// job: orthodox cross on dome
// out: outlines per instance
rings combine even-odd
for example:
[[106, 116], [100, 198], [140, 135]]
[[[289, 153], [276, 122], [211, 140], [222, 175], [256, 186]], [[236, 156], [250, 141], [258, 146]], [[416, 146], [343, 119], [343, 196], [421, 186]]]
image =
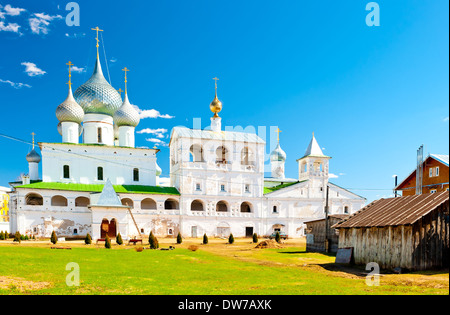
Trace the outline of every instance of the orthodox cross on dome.
[[32, 149], [34, 149], [35, 145], [35, 140], [34, 139], [35, 133], [33, 132], [31, 133], [32, 137]]
[[72, 84], [71, 81], [71, 66], [73, 66], [73, 64], [71, 62], [70, 60], [68, 63], [65, 64], [69, 66], [69, 82], [67, 83], [69, 86], [70, 89]]
[[100, 29], [99, 29], [98, 25], [96, 28], [92, 28], [92, 30], [96, 31], [96, 35], [97, 33], [96, 37], [97, 45], [96, 43], [97, 51], [97, 57], [99, 54], [99, 49], [98, 51], [99, 46], [99, 42], [98, 33], [100, 31], [104, 31]]
[[281, 135], [278, 135], [282, 132], [278, 127], [276, 131], [277, 133], [277, 141], [279, 144], [280, 137], [279, 136]]
[[212, 79], [215, 80], [215, 91], [217, 97], [217, 81], [220, 80], [216, 77]]
[[120, 87], [117, 91], [120, 93], [120, 97], [121, 95], [121, 94], [123, 91]]
[[125, 94], [127, 94], [127, 72], [130, 71], [128, 68], [124, 67], [125, 68], [121, 70], [125, 72]]

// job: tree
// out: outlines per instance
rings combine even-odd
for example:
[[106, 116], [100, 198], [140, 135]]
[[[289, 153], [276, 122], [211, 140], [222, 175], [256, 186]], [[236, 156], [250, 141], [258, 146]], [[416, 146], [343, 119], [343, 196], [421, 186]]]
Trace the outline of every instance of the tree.
[[21, 240], [21, 235], [19, 231], [18, 231], [14, 234], [14, 238], [13, 242], [19, 242], [20, 244]]
[[229, 244], [233, 244], [234, 243], [234, 239], [233, 234], [230, 233], [229, 240]]
[[208, 244], [208, 238], [206, 234], [206, 232], [203, 237], [203, 244], [206, 244], [204, 245]]
[[116, 238], [116, 242], [118, 245], [122, 245], [123, 243], [123, 241], [120, 233], [119, 232]]
[[281, 239], [280, 234], [277, 230], [277, 232], [275, 236], [275, 241], [278, 243], [280, 243]]
[[180, 231], [177, 236], [177, 244], [181, 244], [182, 242], [182, 237], [180, 233]]
[[105, 242], [105, 248], [110, 249], [111, 249], [111, 241], [108, 235], [106, 235]]
[[0, 240], [4, 240], [5, 238], [4, 232], [2, 230], [0, 233]]
[[86, 245], [90, 245], [92, 243], [92, 239], [89, 233], [88, 233], [85, 238], [85, 243]]
[[257, 243], [258, 241], [258, 237], [256, 233], [254, 233], [253, 236], [253, 243]]
[[159, 244], [157, 238], [153, 235], [152, 231], [149, 236], [149, 241], [150, 249], [155, 249], [159, 248]]
[[58, 240], [57, 241], [57, 237], [55, 231], [53, 231], [51, 235], [51, 239], [50, 239], [53, 244], [56, 244]]

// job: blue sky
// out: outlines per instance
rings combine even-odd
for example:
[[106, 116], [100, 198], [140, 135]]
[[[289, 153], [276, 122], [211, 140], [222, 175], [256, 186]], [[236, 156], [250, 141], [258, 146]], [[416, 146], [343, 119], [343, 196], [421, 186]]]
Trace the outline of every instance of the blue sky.
[[[72, 61], [79, 70], [72, 75], [74, 90], [88, 79], [93, 70], [95, 54], [95, 32], [90, 30], [97, 25], [101, 28], [111, 82], [116, 89], [123, 88], [123, 66], [129, 68], [128, 87], [130, 101], [138, 106], [148, 118], [142, 119], [137, 131], [145, 129], [167, 129], [167, 133], [152, 134], [140, 133], [136, 134], [136, 145], [152, 147], [159, 140], [158, 162], [167, 177], [169, 170], [169, 150], [167, 146], [171, 128], [180, 125], [192, 127], [192, 118], [201, 118], [203, 127], [209, 125], [210, 112], [209, 105], [214, 95], [214, 76], [219, 77], [219, 97], [223, 103], [222, 124], [226, 126], [265, 126], [269, 132], [271, 126], [280, 126], [282, 147], [287, 154], [286, 175], [293, 178], [297, 176], [297, 159], [303, 156], [313, 132], [326, 155], [332, 156], [329, 169], [335, 176], [331, 181], [371, 200], [392, 195], [394, 173], [402, 180], [415, 168], [417, 148], [424, 143], [425, 153], [449, 154], [449, 30], [448, 1], [403, 0], [378, 2], [380, 9], [380, 27], [369, 27], [365, 24], [367, 1], [233, 1], [77, 1], [80, 7], [80, 26], [67, 26], [65, 22], [67, 1], [22, 1], [0, 0], [0, 86], [1, 114], [0, 133], [27, 140], [34, 130], [37, 141], [58, 142], [62, 140], [56, 129], [55, 109], [65, 99], [67, 92], [67, 61]], [[31, 145], [0, 137], [0, 186], [5, 186], [27, 170], [25, 157]], [[272, 132], [267, 139], [267, 154], [276, 146], [276, 134]], [[101, 58], [105, 77], [107, 72], [102, 46]]]

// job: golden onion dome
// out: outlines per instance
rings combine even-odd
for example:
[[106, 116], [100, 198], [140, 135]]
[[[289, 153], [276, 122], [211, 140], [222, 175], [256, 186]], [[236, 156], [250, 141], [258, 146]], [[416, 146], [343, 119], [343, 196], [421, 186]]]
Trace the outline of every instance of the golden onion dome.
[[218, 98], [216, 93], [214, 98], [210, 105], [210, 110], [214, 113], [214, 117], [219, 117], [218, 114], [222, 109], [222, 103]]

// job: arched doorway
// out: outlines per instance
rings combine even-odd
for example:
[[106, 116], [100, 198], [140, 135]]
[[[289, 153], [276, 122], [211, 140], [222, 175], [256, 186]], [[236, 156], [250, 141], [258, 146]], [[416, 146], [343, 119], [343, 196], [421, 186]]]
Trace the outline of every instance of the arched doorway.
[[108, 235], [111, 239], [116, 237], [117, 233], [117, 220], [113, 218], [110, 222], [108, 219], [104, 218], [102, 221], [101, 226], [101, 237], [102, 239], [106, 238], [106, 235]]

